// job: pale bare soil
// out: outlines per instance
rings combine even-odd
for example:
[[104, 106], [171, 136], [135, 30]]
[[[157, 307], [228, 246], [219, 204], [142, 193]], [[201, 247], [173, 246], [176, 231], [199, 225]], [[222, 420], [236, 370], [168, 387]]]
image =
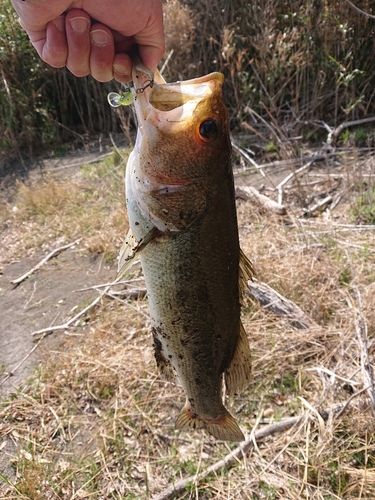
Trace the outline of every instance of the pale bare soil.
[[[138, 267], [127, 276], [128, 284], [112, 289], [72, 325], [35, 341], [29, 333], [65, 322], [99, 296], [98, 291], [81, 289], [110, 281], [115, 275], [117, 253], [126, 230], [122, 177], [126, 158], [108, 156], [104, 162], [69, 168], [69, 175], [38, 175], [3, 192], [1, 217], [2, 265], [0, 308], [2, 316], [0, 335], [3, 393], [0, 409], [0, 497], [17, 499], [146, 498], [232, 499], [375, 498], [375, 448], [371, 390], [375, 329], [375, 227], [371, 218], [372, 197], [365, 199], [356, 213], [356, 202], [362, 193], [372, 193], [375, 157], [352, 151], [314, 163], [287, 183], [281, 193], [288, 214], [280, 217], [253, 201], [237, 200], [241, 245], [257, 269], [258, 279], [298, 305], [312, 322], [308, 329], [297, 329], [287, 316], [279, 316], [248, 296], [242, 315], [253, 352], [253, 380], [247, 392], [226, 403], [249, 439], [244, 453], [240, 450], [232, 461], [214, 466], [236, 446], [216, 441], [202, 432], [182, 433], [174, 431], [174, 422], [185, 400], [181, 389], [160, 379], [153, 357], [146, 300], [127, 296], [128, 287], [143, 288]], [[276, 163], [270, 158], [272, 165], [259, 172], [244, 163], [235, 170], [237, 186], [255, 186], [276, 202], [279, 182], [305, 163]], [[15, 288], [9, 282], [32, 267], [52, 249], [79, 239], [77, 244], [57, 256]], [[267, 430], [269, 425], [288, 422], [290, 417], [302, 417], [283, 429]], [[328, 206], [304, 216], [313, 206], [329, 195]], [[15, 368], [35, 347], [34, 351], [10, 377]]]

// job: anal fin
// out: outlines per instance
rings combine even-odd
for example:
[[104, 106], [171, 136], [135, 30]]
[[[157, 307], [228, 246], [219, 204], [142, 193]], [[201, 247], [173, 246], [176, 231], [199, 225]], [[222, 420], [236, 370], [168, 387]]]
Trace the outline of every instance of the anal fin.
[[234, 354], [230, 364], [225, 373], [225, 383], [228, 396], [232, 396], [245, 390], [249, 385], [251, 378], [251, 353], [248, 339], [244, 328], [241, 321], [240, 323], [239, 334], [238, 340]]
[[239, 442], [245, 440], [244, 436], [235, 419], [223, 406], [222, 413], [218, 418], [212, 419], [203, 419], [193, 413], [188, 400], [185, 405], [176, 421], [175, 427], [180, 430], [199, 429], [204, 429], [217, 439], [227, 441]]
[[178, 380], [176, 372], [174, 368], [170, 362], [165, 355], [162, 345], [160, 341], [153, 332], [154, 344], [154, 354], [156, 361], [158, 367], [162, 376], [167, 380], [171, 382], [177, 383]]

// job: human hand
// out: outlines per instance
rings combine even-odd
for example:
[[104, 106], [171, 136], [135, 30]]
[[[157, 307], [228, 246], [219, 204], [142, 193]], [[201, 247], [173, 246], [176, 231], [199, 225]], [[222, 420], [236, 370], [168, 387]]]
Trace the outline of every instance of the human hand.
[[127, 82], [131, 80], [131, 60], [128, 53], [134, 45], [138, 45], [140, 56], [145, 66], [154, 71], [164, 52], [165, 44], [164, 40], [162, 7], [161, 0], [11, 0], [19, 16], [21, 25], [28, 34], [33, 45], [42, 59], [50, 65], [58, 68], [66, 66], [74, 75], [81, 77], [90, 74], [97, 80], [101, 82], [109, 81], [113, 78], [120, 82]]

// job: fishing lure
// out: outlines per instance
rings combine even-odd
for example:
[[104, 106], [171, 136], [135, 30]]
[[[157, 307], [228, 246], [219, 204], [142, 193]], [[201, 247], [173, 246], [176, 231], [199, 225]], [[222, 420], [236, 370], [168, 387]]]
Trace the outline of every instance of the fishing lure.
[[130, 88], [126, 88], [126, 89], [119, 94], [119, 93], [114, 92], [110, 92], [107, 97], [109, 104], [113, 107], [127, 106], [132, 104], [134, 100]]
[[[134, 98], [131, 92], [131, 87], [124, 89], [120, 94], [115, 92], [110, 92], [107, 97], [109, 104], [113, 107], [127, 106], [130, 105], [134, 102]], [[154, 83], [154, 79], [152, 78], [145, 82], [144, 87], [136, 89], [136, 93], [142, 93], [149, 87], [153, 87]]]

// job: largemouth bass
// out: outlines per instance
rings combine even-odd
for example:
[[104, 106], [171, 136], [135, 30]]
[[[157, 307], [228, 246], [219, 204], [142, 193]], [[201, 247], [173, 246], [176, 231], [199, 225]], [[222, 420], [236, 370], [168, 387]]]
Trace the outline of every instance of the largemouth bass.
[[215, 73], [188, 81], [167, 84], [157, 72], [154, 77], [141, 63], [133, 65], [133, 94], [138, 126], [135, 148], [129, 157], [126, 174], [126, 198], [130, 229], [119, 258], [119, 268], [122, 275], [134, 258], [140, 258], [146, 283], [151, 317], [156, 361], [163, 374], [170, 379], [178, 378], [188, 398], [176, 422], [176, 429], [203, 428], [220, 440], [240, 441], [245, 438], [236, 421], [223, 404], [223, 377], [225, 381], [226, 394], [231, 396], [245, 389], [249, 383], [251, 366], [249, 342], [240, 320], [240, 298], [247, 281], [252, 275], [252, 266], [240, 250], [236, 213], [227, 112], [222, 97], [223, 74]]

